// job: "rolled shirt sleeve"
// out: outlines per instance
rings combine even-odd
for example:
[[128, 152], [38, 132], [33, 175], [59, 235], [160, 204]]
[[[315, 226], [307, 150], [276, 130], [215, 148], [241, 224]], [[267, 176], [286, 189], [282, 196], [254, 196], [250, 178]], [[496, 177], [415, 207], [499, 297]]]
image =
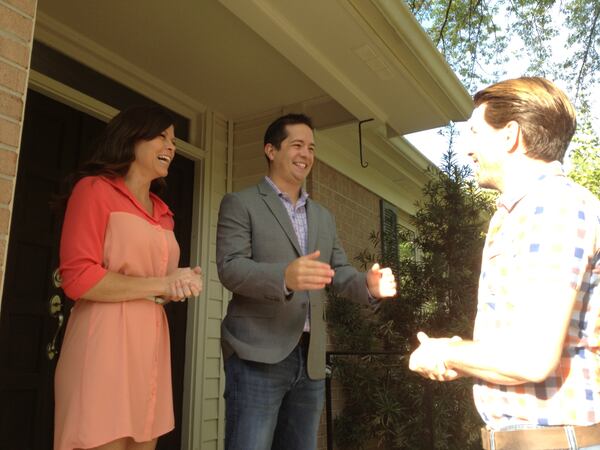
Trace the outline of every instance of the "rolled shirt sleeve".
[[104, 240], [109, 214], [106, 198], [107, 192], [106, 185], [96, 178], [87, 177], [82, 179], [76, 184], [68, 201], [62, 231], [60, 246], [60, 272], [62, 280], [62, 287], [67, 296], [74, 300], [78, 300], [104, 277], [107, 271], [103, 264], [103, 254]]

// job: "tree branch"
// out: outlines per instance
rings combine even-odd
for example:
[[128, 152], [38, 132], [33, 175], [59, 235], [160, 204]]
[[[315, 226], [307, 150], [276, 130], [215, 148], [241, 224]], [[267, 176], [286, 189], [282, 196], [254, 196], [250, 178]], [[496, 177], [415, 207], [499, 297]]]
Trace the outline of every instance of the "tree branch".
[[438, 37], [436, 41], [436, 46], [438, 46], [440, 42], [443, 38], [444, 32], [444, 30], [448, 22], [450, 12], [453, 0], [449, 0], [446, 10], [445, 17], [439, 32]]
[[595, 9], [593, 21], [584, 50], [584, 54], [582, 59], [581, 64], [576, 83], [576, 93], [575, 97], [578, 98], [581, 84], [585, 75], [585, 70], [588, 57], [591, 46], [593, 46], [593, 43], [596, 32], [596, 27], [598, 20], [600, 16], [600, 4], [597, 4]]

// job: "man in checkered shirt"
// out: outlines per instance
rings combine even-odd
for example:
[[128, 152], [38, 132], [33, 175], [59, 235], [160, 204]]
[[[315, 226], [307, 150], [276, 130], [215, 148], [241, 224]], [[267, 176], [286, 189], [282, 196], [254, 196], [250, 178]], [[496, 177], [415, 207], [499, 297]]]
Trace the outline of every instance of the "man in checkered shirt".
[[479, 283], [478, 308], [472, 342], [458, 338], [431, 338], [421, 331], [418, 335], [420, 345], [410, 357], [410, 368], [429, 379], [448, 381], [467, 375], [475, 378], [474, 393], [475, 404], [486, 425], [482, 430], [483, 448], [488, 449], [600, 449], [600, 290], [598, 286], [600, 271], [600, 201], [594, 195], [565, 176], [560, 165], [576, 127], [574, 109], [565, 94], [552, 83], [542, 78], [519, 78], [494, 84], [474, 95], [475, 107], [469, 125], [472, 140], [469, 153], [476, 165], [476, 176], [480, 187], [495, 189], [501, 193], [486, 239]]

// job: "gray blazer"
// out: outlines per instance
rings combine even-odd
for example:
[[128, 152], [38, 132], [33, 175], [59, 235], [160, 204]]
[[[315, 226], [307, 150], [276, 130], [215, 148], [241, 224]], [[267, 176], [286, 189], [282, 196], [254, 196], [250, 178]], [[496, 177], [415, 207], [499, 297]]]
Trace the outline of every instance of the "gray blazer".
[[[242, 359], [272, 364], [284, 360], [296, 346], [303, 331], [307, 308], [310, 308], [310, 324], [311, 328], [307, 367], [308, 374], [311, 379], [322, 379], [325, 375], [325, 351], [326, 341], [325, 306], [326, 290], [310, 291], [298, 291], [286, 298], [284, 290], [284, 270], [290, 262], [302, 255], [296, 235], [287, 212], [273, 188], [264, 179], [259, 184], [239, 192], [227, 194], [221, 202], [217, 232], [217, 265], [219, 277], [223, 285], [233, 293], [226, 316], [222, 324], [222, 344], [225, 358], [234, 352]], [[332, 284], [337, 293], [343, 297], [367, 304], [368, 296], [365, 276], [350, 265], [337, 237], [334, 219], [329, 211], [314, 201], [307, 199], [308, 253], [320, 250], [320, 260], [329, 263], [335, 272]]]

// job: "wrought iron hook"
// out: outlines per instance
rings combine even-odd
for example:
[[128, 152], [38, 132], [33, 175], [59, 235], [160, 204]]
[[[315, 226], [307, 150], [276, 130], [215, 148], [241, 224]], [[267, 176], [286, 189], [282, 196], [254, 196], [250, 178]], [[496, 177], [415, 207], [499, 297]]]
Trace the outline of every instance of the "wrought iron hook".
[[361, 167], [365, 168], [369, 166], [368, 162], [364, 161], [363, 160], [363, 156], [362, 135], [362, 130], [361, 128], [363, 123], [369, 122], [375, 120], [372, 118], [369, 119], [358, 121], [359, 142], [359, 148]]

